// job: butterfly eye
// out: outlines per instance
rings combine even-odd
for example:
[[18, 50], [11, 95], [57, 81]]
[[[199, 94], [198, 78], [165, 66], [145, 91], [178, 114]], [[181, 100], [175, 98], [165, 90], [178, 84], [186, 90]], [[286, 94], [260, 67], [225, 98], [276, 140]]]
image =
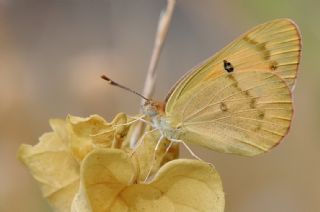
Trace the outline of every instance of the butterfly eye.
[[226, 60], [223, 60], [224, 64], [224, 69], [229, 73], [234, 71], [234, 68], [232, 64]]

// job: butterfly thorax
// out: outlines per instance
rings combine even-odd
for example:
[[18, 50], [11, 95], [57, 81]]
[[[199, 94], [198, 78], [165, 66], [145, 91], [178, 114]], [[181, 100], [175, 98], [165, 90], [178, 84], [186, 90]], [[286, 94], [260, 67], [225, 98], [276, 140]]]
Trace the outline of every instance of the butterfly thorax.
[[146, 115], [152, 117], [159, 115], [165, 114], [164, 113], [164, 104], [162, 102], [158, 102], [153, 100], [147, 100], [142, 107], [142, 112]]
[[169, 117], [165, 116], [164, 105], [163, 103], [154, 101], [147, 101], [143, 106], [143, 112], [146, 116], [150, 117], [153, 127], [161, 132], [161, 135], [169, 139], [178, 139], [178, 138], [181, 133], [180, 129], [174, 126]]

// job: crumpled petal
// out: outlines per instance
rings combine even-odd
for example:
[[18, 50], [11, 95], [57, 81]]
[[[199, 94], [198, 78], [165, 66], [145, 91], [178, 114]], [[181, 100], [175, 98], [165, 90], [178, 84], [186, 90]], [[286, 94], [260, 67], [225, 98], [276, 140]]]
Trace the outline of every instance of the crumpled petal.
[[116, 148], [120, 148], [126, 134], [130, 126], [126, 124], [128, 120], [126, 115], [122, 113], [118, 113], [114, 119], [111, 123], [106, 122], [101, 116], [96, 115], [92, 115], [86, 118], [84, 118], [68, 115], [67, 122], [69, 123], [70, 127], [71, 134], [70, 143], [73, 155], [80, 161], [91, 151], [95, 148], [109, 148], [111, 147]]
[[[83, 162], [81, 176], [82, 179], [79, 193], [76, 196], [72, 205], [72, 211], [84, 212], [85, 211], [108, 211], [109, 205], [112, 205], [113, 201], [116, 199], [118, 194], [127, 186], [133, 183], [136, 177], [135, 169], [127, 155], [123, 151], [114, 149], [100, 149], [94, 151], [87, 156]], [[89, 203], [94, 202], [94, 205]]]
[[70, 206], [75, 193], [78, 191], [79, 183], [79, 163], [73, 158], [67, 143], [68, 138], [64, 129], [66, 129], [66, 123], [62, 120], [55, 119], [49, 121], [53, 129], [58, 131], [46, 133], [39, 138], [40, 142], [34, 146], [24, 144], [20, 146], [18, 154], [21, 160], [29, 169], [34, 178], [39, 182], [44, 197], [47, 198], [50, 203], [56, 211], [70, 211]]
[[70, 211], [72, 201], [79, 188], [80, 180], [80, 165], [83, 158], [94, 149], [114, 147], [120, 144], [126, 136], [130, 124], [126, 124], [128, 120], [125, 114], [119, 113], [111, 123], [106, 122], [101, 116], [95, 115], [85, 118], [72, 116], [68, 116], [66, 120], [56, 119], [50, 120], [50, 124], [53, 131], [42, 135], [38, 144], [34, 146], [24, 144], [20, 146], [18, 154], [19, 158], [28, 168], [33, 176], [39, 183], [44, 196], [56, 211]]
[[72, 207], [72, 212], [121, 211], [162, 211], [166, 212], [175, 211], [208, 211], [220, 212], [224, 210], [224, 195], [221, 180], [213, 166], [201, 161], [186, 159], [180, 159], [169, 162], [162, 166], [152, 182], [148, 184], [137, 184], [136, 179], [137, 175], [132, 160], [126, 153], [121, 150], [115, 149], [102, 149], [91, 152], [84, 160], [81, 167], [81, 184], [79, 192], [73, 202]]
[[151, 184], [154, 187], [159, 189], [175, 206], [175, 211], [224, 211], [224, 196], [222, 184], [219, 174], [212, 165], [198, 160], [183, 159], [179, 159], [168, 163], [162, 168], [159, 171]]

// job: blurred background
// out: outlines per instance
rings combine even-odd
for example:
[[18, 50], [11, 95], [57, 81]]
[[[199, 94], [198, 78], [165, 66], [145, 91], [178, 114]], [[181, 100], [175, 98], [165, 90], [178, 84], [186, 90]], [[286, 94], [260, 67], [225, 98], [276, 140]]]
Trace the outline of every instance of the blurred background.
[[[0, 212], [25, 212], [50, 211], [49, 207], [42, 197], [39, 189], [26, 168], [16, 158], [17, 149], [21, 143], [36, 144], [40, 135], [50, 130], [48, 122], [50, 118], [65, 118], [67, 114], [86, 116], [93, 114], [100, 114], [109, 120], [120, 111], [130, 114], [138, 113], [140, 99], [130, 93], [107, 85], [99, 76], [105, 74], [131, 88], [142, 91], [146, 72], [150, 57], [160, 11], [166, 6], [166, 0], [94, 0], [90, 1], [68, 0], [64, 1], [52, 0], [0, 0], [0, 190]], [[253, 26], [266, 21], [282, 17], [289, 17], [299, 25], [303, 38], [303, 54], [295, 94], [295, 115], [290, 132], [283, 143], [269, 153], [252, 158], [247, 158], [217, 153], [193, 146], [194, 151], [201, 157], [213, 163], [221, 174], [226, 195], [226, 212], [268, 212], [272, 211], [309, 212], [320, 212], [320, 128], [320, 72], [319, 68], [320, 32], [320, 1], [280, 0], [259, 1], [251, 0], [178, 0], [167, 40], [160, 59], [155, 99], [163, 99], [170, 88], [185, 72], [205, 59]], [[182, 156], [190, 157], [186, 151], [182, 150]]]

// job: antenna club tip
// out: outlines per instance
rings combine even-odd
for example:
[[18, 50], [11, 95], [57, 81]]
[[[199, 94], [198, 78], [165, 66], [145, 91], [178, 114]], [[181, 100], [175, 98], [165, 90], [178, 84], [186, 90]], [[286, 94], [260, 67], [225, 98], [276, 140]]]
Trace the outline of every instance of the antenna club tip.
[[110, 81], [110, 79], [105, 75], [101, 75], [101, 78], [105, 80]]
[[105, 80], [110, 84], [121, 88], [135, 94], [139, 96], [147, 101], [148, 101], [150, 100], [139, 93], [129, 88], [117, 83], [109, 78], [105, 75], [101, 75], [100, 77]]

